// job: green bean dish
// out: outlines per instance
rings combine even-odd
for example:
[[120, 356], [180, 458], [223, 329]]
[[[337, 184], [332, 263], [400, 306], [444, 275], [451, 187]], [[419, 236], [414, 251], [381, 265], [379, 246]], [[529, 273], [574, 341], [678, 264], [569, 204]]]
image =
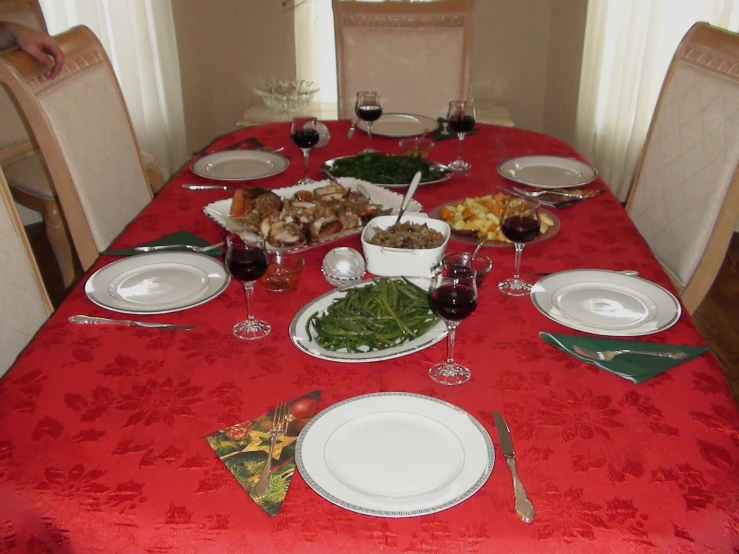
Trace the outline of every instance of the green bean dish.
[[436, 169], [432, 169], [428, 162], [417, 156], [390, 155], [377, 152], [372, 152], [335, 160], [329, 172], [336, 177], [351, 177], [377, 184], [408, 184], [417, 171], [422, 171], [422, 182], [437, 181], [445, 176], [444, 172]]
[[427, 293], [404, 277], [400, 279], [381, 278], [370, 285], [349, 289], [344, 297], [337, 299], [324, 311], [313, 314], [305, 324], [309, 340], [314, 341], [327, 350], [336, 351], [343, 349], [351, 353], [362, 353], [382, 350], [405, 343], [423, 335], [440, 320], [431, 312]]

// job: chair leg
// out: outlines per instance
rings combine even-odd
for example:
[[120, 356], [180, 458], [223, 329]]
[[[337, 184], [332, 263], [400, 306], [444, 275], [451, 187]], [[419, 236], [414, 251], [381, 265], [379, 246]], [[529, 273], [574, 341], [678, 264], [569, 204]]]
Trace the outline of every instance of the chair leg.
[[75, 277], [73, 253], [69, 237], [67, 233], [63, 218], [56, 201], [44, 201], [43, 208], [43, 217], [47, 236], [61, 271], [63, 282], [66, 289], [74, 282]]
[[146, 174], [149, 185], [153, 195], [156, 195], [163, 187], [165, 183], [164, 182], [163, 177], [159, 169], [154, 165], [146, 168]]

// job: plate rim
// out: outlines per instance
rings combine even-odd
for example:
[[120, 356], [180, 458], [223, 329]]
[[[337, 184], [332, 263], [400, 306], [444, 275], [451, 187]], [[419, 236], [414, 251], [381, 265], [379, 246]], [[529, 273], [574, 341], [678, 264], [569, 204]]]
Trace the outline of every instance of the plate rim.
[[[378, 133], [373, 128], [373, 136], [378, 136], [390, 138], [407, 138], [421, 136], [435, 132], [439, 125], [438, 121], [430, 117], [419, 114], [400, 112], [391, 112], [387, 113], [383, 113], [378, 120], [379, 121], [386, 116], [408, 116], [416, 118], [421, 122], [426, 119], [434, 125], [434, 128], [420, 133], [406, 134], [398, 135], [394, 134]], [[366, 123], [361, 119], [357, 121], [357, 128], [366, 133]]]
[[[549, 210], [542, 207], [538, 210], [545, 213], [551, 218], [554, 223], [541, 238], [540, 236], [526, 244], [528, 245], [537, 244], [553, 238], [558, 233], [561, 228], [561, 221], [556, 214]], [[445, 206], [462, 202], [467, 198], [476, 198], [474, 197], [465, 197], [460, 199], [448, 201], [440, 204], [431, 209], [428, 213], [428, 217], [439, 220], [444, 221], [440, 216], [440, 210]], [[469, 235], [463, 235], [451, 228], [450, 238], [462, 243], [476, 245], [478, 241], [475, 234]], [[482, 243], [484, 247], [514, 248], [514, 243], [486, 240]]]
[[[231, 279], [223, 265], [211, 256], [205, 254], [190, 252], [150, 252], [127, 257], [107, 264], [97, 270], [85, 281], [84, 290], [86, 297], [94, 304], [102, 308], [118, 313], [141, 315], [156, 315], [172, 313], [192, 308], [206, 303], [214, 299], [224, 292], [230, 283]], [[103, 271], [120, 264], [138, 259], [143, 261], [143, 257], [156, 257], [171, 256], [173, 255], [183, 255], [189, 258], [193, 257], [217, 265], [220, 271], [225, 277], [222, 284], [208, 295], [196, 302], [192, 303], [188, 303], [177, 307], [154, 311], [146, 310], [127, 309], [111, 306], [98, 299], [92, 297], [91, 282], [95, 278]], [[121, 271], [113, 275], [113, 277], [120, 275]]]
[[[497, 167], [497, 171], [500, 176], [517, 183], [546, 190], [551, 190], [572, 188], [580, 186], [584, 186], [593, 182], [597, 179], [599, 175], [598, 171], [595, 167], [588, 163], [573, 157], [540, 154], [535, 155], [528, 155], [509, 158], [500, 162]], [[539, 184], [519, 179], [511, 176], [504, 173], [502, 168], [506, 164], [520, 160], [530, 159], [531, 158], [548, 158], [554, 160], [563, 160], [589, 168], [593, 173], [593, 177], [585, 181], [566, 185], [555, 185]]]
[[[479, 420], [467, 411], [447, 401], [426, 395], [415, 393], [399, 391], [395, 392], [385, 392], [369, 393], [347, 398], [329, 406], [314, 416], [299, 434], [295, 450], [296, 467], [302, 477], [313, 491], [326, 500], [340, 507], [356, 513], [382, 517], [397, 518], [412, 517], [440, 512], [459, 504], [471, 497], [486, 483], [492, 473], [495, 463], [495, 450], [491, 436]], [[485, 468], [474, 484], [454, 498], [440, 505], [411, 510], [378, 510], [355, 505], [340, 499], [323, 489], [308, 473], [303, 462], [303, 446], [310, 429], [322, 417], [334, 410], [350, 403], [376, 397], [398, 397], [415, 398], [425, 401], [439, 404], [458, 413], [466, 415], [471, 424], [476, 428], [485, 443], [488, 457]]]
[[[366, 286], [381, 279], [399, 279], [402, 277], [376, 277], [365, 279], [341, 290], [335, 288], [314, 298], [301, 307], [292, 318], [288, 328], [291, 342], [298, 350], [315, 358], [338, 363], [369, 363], [399, 358], [415, 353], [430, 347], [443, 340], [448, 334], [445, 323], [441, 320], [415, 341], [419, 340], [436, 328], [443, 329], [439, 336], [400, 352], [395, 352], [391, 354], [383, 354], [379, 351], [365, 353], [375, 355], [370, 357], [356, 358], [351, 357], [359, 354], [343, 353], [333, 355], [312, 351], [303, 346], [295, 337], [298, 321], [313, 305], [335, 294], [359, 287]], [[408, 280], [428, 280], [427, 278], [409, 277]]]
[[[346, 237], [361, 233], [366, 225], [340, 232], [323, 238], [316, 242], [294, 247], [285, 247], [279, 248], [267, 244], [267, 251], [284, 252], [301, 252], [327, 244], [332, 243]], [[203, 214], [228, 232], [238, 232], [226, 226], [230, 220], [227, 216], [223, 216], [215, 210], [212, 206], [225, 202], [233, 202], [233, 194], [231, 197], [214, 201], [202, 207]], [[351, 177], [339, 177], [339, 183], [356, 191], [357, 182], [363, 184], [372, 193], [373, 187], [377, 189], [376, 193], [389, 194], [396, 195], [401, 203], [403, 196], [396, 192], [390, 190], [386, 190], [378, 185]], [[330, 180], [323, 180], [304, 185], [292, 185], [269, 190], [279, 195], [282, 192], [290, 191], [309, 190], [330, 184]], [[406, 213], [423, 213], [423, 205], [414, 198], [409, 204]], [[344, 183], [343, 179], [351, 179], [352, 183]], [[221, 221], [223, 219], [228, 221]]]
[[[190, 171], [198, 177], [219, 181], [251, 181], [274, 176], [283, 172], [289, 167], [290, 163], [289, 159], [278, 153], [268, 152], [261, 150], [228, 150], [207, 154], [191, 162], [190, 167]], [[219, 177], [206, 174], [197, 170], [196, 166], [209, 158], [231, 156], [235, 157], [251, 155], [256, 153], [260, 155], [255, 157], [272, 157], [282, 160], [283, 166], [270, 173], [262, 175], [249, 177]]]
[[[359, 154], [342, 156], [326, 160], [321, 164], [320, 169], [326, 171], [332, 175], [331, 170], [335, 162], [342, 159], [357, 157]], [[421, 181], [419, 184], [420, 187], [443, 183], [451, 179], [455, 172], [444, 170], [444, 176], [440, 179], [429, 181]], [[404, 188], [408, 187], [408, 184], [402, 183], [396, 184], [392, 184], [370, 183], [372, 182], [361, 180], [365, 183], [369, 183], [379, 187], [390, 188], [388, 189], [399, 188]], [[432, 168], [442, 169], [437, 166], [441, 166], [440, 162], [430, 161], [426, 160]], [[336, 179], [346, 178], [334, 176]], [[386, 154], [389, 155], [396, 155], [394, 154]]]
[[[531, 291], [529, 296], [535, 308], [543, 315], [555, 322], [565, 327], [576, 330], [600, 336], [625, 337], [646, 336], [667, 330], [676, 324], [679, 320], [682, 314], [682, 307], [677, 297], [664, 287], [658, 284], [639, 276], [625, 275], [619, 271], [599, 269], [589, 269], [580, 269], [566, 270], [553, 273], [542, 278], [535, 284]], [[592, 326], [575, 326], [561, 321], [555, 318], [542, 307], [536, 297], [539, 292], [536, 288], [536, 284], [562, 274], [578, 273], [579, 272], [596, 272], [627, 279], [643, 282], [664, 292], [672, 301], [675, 308], [675, 312], [671, 319], [657, 329], [644, 331], [630, 332], [628, 328], [624, 329], [610, 329], [601, 331]], [[659, 307], [657, 307], [657, 314], [659, 314]]]

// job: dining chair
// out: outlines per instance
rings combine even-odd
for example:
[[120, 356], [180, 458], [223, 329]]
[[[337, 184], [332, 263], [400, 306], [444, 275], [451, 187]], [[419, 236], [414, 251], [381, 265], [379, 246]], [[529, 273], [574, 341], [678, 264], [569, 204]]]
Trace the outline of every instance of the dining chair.
[[[42, 157], [36, 148], [23, 120], [12, 100], [4, 90], [0, 90], [0, 166], [5, 171], [6, 179], [16, 202], [25, 207], [40, 213], [44, 222], [46, 234], [60, 269], [65, 288], [69, 286], [75, 278], [74, 255], [67, 228], [54, 188], [49, 176]], [[11, 21], [47, 33], [46, 23], [38, 0], [0, 0], [0, 21]], [[158, 192], [164, 184], [163, 176], [157, 167], [154, 156], [143, 150], [141, 153], [150, 187], [154, 193]]]
[[339, 118], [352, 118], [355, 95], [360, 90], [374, 90], [381, 93], [384, 113], [401, 112], [435, 117], [446, 116], [448, 101], [466, 98], [469, 84], [471, 29], [475, 0], [442, 0], [431, 2], [365, 2], [332, 0], [336, 45]]
[[0, 172], [0, 250], [0, 337], [0, 377], [5, 374], [21, 351], [52, 312], [53, 308], [46, 290], [7, 183], [1, 169]]
[[52, 81], [42, 64], [21, 50], [13, 49], [0, 53], [0, 84], [4, 84], [13, 96], [34, 136], [59, 201], [82, 267], [87, 270], [99, 255], [120, 232], [150, 201], [152, 196], [138, 144], [120, 88], [105, 50], [93, 32], [84, 26], [77, 26], [55, 37], [64, 53], [66, 61], [61, 73]]
[[695, 311], [712, 285], [723, 261], [739, 215], [739, 35], [704, 23], [697, 23], [686, 34], [678, 47], [667, 72], [638, 164], [626, 208], [634, 223], [670, 276], [689, 314]]

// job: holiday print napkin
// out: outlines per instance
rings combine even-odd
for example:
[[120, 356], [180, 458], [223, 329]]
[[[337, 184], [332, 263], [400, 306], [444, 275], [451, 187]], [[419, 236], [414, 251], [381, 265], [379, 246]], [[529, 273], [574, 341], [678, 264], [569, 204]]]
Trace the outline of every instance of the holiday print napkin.
[[[173, 245], [210, 246], [210, 242], [186, 230], [181, 230], [176, 232], [165, 235], [154, 240], [137, 246], [169, 246]], [[104, 255], [117, 256], [130, 256], [142, 254], [143, 253], [132, 248], [121, 248], [123, 249], [107, 250], [103, 252]], [[212, 256], [221, 256], [225, 254], [222, 249], [214, 249], [203, 253]], [[191, 252], [191, 250], [184, 248], [171, 248], [160, 252]]]
[[288, 488], [295, 470], [295, 450], [298, 434], [316, 413], [321, 394], [321, 390], [315, 390], [290, 402], [289, 409], [289, 424], [286, 433], [278, 438], [273, 454], [269, 491], [262, 499], [256, 499], [252, 492], [259, 479], [259, 475], [265, 463], [270, 444], [270, 433], [274, 409], [256, 419], [237, 424], [204, 437], [220, 459], [254, 501], [271, 516], [277, 515], [282, 507]]

